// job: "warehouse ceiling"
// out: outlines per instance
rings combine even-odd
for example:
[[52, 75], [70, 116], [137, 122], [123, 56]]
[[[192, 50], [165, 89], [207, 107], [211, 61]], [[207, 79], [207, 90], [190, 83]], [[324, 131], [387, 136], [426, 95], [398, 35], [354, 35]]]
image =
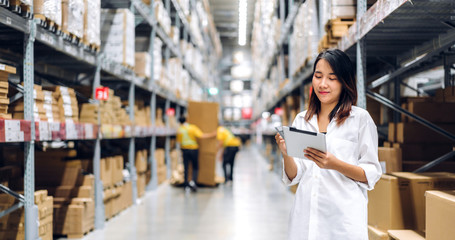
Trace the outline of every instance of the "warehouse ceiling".
[[[238, 45], [239, 19], [239, 0], [209, 0], [211, 12], [213, 16], [214, 21], [220, 36], [223, 47], [228, 46], [234, 46]], [[247, 29], [246, 46], [250, 46], [253, 19], [254, 17], [254, 9], [256, 0], [247, 0], [247, 9], [248, 7], [247, 16]]]

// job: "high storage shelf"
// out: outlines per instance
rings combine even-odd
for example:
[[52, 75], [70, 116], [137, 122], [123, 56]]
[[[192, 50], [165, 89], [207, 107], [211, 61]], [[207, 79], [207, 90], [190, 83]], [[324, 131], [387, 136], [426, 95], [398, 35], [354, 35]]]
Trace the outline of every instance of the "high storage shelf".
[[[165, 115], [165, 127], [155, 127], [155, 112], [158, 104], [163, 104], [165, 110], [175, 106], [177, 117], [184, 112], [187, 102], [178, 98], [171, 92], [162, 88], [153, 81], [153, 66], [151, 79], [145, 79], [138, 76], [129, 68], [114, 62], [86, 47], [69, 42], [41, 26], [38, 20], [24, 18], [0, 6], [0, 33], [3, 37], [0, 49], [2, 58], [12, 63], [23, 63], [23, 68], [18, 68], [18, 74], [22, 73], [21, 79], [24, 83], [23, 91], [25, 120], [0, 120], [0, 143], [17, 142], [24, 142], [24, 165], [25, 169], [24, 178], [24, 195], [21, 196], [1, 186], [1, 190], [5, 191], [19, 198], [21, 204], [15, 207], [25, 206], [25, 239], [36, 239], [38, 235], [38, 215], [37, 208], [34, 204], [34, 157], [35, 141], [76, 140], [95, 140], [95, 147], [93, 161], [93, 166], [95, 178], [95, 229], [103, 228], [105, 220], [103, 200], [103, 189], [100, 179], [100, 165], [101, 147], [100, 140], [105, 139], [129, 139], [128, 165], [131, 175], [133, 190], [133, 203], [137, 198], [135, 161], [135, 138], [146, 138], [151, 137], [149, 161], [152, 167], [152, 178], [147, 187], [148, 191], [157, 187], [156, 170], [156, 163], [154, 159], [157, 137], [165, 137], [165, 147], [169, 178], [170, 174], [170, 138], [176, 135], [176, 130], [169, 127], [169, 120]], [[74, 78], [74, 72], [86, 74], [85, 80], [89, 79], [92, 92], [104, 82], [109, 83], [116, 82], [128, 88], [129, 112], [130, 120], [134, 121], [134, 102], [136, 93], [141, 93], [150, 98], [152, 127], [112, 125], [103, 125], [80, 123], [68, 123], [34, 122], [33, 117], [33, 87], [35, 74], [44, 75], [54, 79], [59, 79], [62, 85], [75, 83], [78, 81], [68, 79]], [[154, 16], [154, 10], [139, 0], [132, 0], [130, 9], [137, 13], [136, 21], [141, 18], [149, 25], [151, 31], [149, 36], [153, 39], [157, 35], [163, 42], [163, 46], [170, 52], [165, 54], [165, 62], [172, 55], [182, 60], [183, 67], [188, 71], [192, 79], [203, 89], [207, 87], [198, 74], [183, 59], [183, 55], [160, 26]], [[177, 1], [166, 0], [167, 12], [171, 11], [170, 5], [171, 1], [176, 13], [174, 21], [178, 28], [182, 22], [184, 40], [189, 40], [196, 46], [191, 29]], [[4, 138], [10, 124], [19, 125], [25, 133], [23, 139], [12, 139]], [[45, 125], [57, 133], [49, 135], [40, 134], [41, 126]], [[211, 58], [217, 58], [212, 48], [199, 49]], [[11, 209], [0, 213], [6, 215]], [[204, 40], [210, 39], [204, 33]], [[211, 74], [217, 74], [212, 69]], [[212, 42], [209, 46], [214, 47]]]
[[[357, 60], [358, 71], [362, 65], [366, 67], [363, 72], [368, 72], [368, 78], [357, 79], [364, 82], [368, 90], [379, 86], [395, 79], [401, 79], [432, 68], [439, 65], [449, 65], [454, 62], [453, 57], [450, 53], [450, 48], [455, 42], [455, 24], [453, 12], [454, 8], [452, 0], [431, 1], [417, 0], [410, 1], [406, 0], [379, 0], [362, 15], [357, 17], [357, 21], [350, 27], [348, 32], [338, 43], [338, 48], [346, 52], [353, 59]], [[290, 82], [281, 89], [277, 97], [267, 102], [265, 109], [260, 109], [254, 114], [253, 119], [258, 119], [262, 111], [270, 111], [288, 95], [303, 85], [309, 83], [311, 79], [314, 59], [310, 59], [306, 65], [301, 67], [301, 71], [294, 76], [290, 76]], [[269, 69], [274, 61], [284, 49], [286, 43], [285, 39], [292, 31], [292, 25], [297, 11], [301, 3], [297, 3], [292, 8], [282, 29], [283, 35], [273, 50], [274, 54], [269, 63]], [[361, 42], [364, 46], [358, 55], [357, 44]], [[365, 92], [359, 95], [359, 100], [365, 99]], [[359, 0], [359, 6], [367, 1]], [[320, 38], [325, 33], [319, 32]]]

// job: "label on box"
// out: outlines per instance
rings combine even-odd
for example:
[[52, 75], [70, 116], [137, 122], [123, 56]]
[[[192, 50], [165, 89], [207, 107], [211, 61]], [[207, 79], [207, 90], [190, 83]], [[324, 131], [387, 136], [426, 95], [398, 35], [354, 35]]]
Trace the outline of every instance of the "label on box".
[[4, 120], [5, 124], [5, 131], [20, 131], [20, 121], [18, 120]]
[[76, 127], [74, 123], [75, 122], [66, 121], [66, 138], [69, 139], [77, 139], [77, 132]]
[[52, 122], [53, 123], [49, 123], [50, 132], [51, 131], [60, 131], [60, 123], [56, 123]]
[[60, 86], [59, 89], [60, 87], [60, 91], [62, 95], [69, 95], [68, 88], [66, 87]]
[[68, 95], [62, 95], [62, 99], [64, 104], [68, 104], [71, 105], [72, 104], [71, 99], [72, 98]]
[[20, 142], [24, 141], [24, 132], [18, 131], [5, 131], [5, 142]]
[[95, 138], [93, 129], [93, 125], [91, 124], [85, 124], [85, 139], [93, 139]]
[[1, 70], [5, 71], [6, 67], [4, 64], [0, 64], [0, 70]]
[[73, 114], [72, 107], [73, 106], [64, 104], [63, 106], [64, 110], [64, 115], [67, 116], [72, 116]]

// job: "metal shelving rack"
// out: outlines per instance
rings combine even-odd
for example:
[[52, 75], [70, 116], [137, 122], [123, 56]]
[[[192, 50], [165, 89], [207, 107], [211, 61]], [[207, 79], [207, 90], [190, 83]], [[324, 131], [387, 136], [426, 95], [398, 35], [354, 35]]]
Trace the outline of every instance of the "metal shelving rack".
[[[395, 122], [399, 121], [400, 113], [404, 114], [448, 138], [455, 143], [454, 135], [415, 115], [402, 108], [399, 101], [400, 96], [398, 91], [403, 79], [417, 73], [425, 71], [438, 66], [444, 66], [445, 72], [445, 86], [450, 86], [450, 69], [454, 69], [455, 35], [455, 3], [451, 0], [432, 1], [416, 0], [401, 0], [395, 1], [379, 0], [366, 11], [366, 0], [358, 0], [357, 21], [350, 27], [348, 33], [338, 42], [338, 48], [346, 52], [351, 58], [356, 60], [359, 106], [366, 108], [366, 97], [369, 97], [392, 109], [397, 113], [394, 117]], [[308, 62], [296, 76], [281, 91], [278, 96], [266, 104], [264, 111], [270, 111], [289, 94], [299, 88], [303, 95], [303, 86], [311, 81], [313, 60]], [[373, 92], [372, 89], [388, 83], [394, 83], [396, 93], [393, 102], [385, 97]], [[454, 150], [420, 168], [416, 172], [426, 171], [437, 164], [455, 156]], [[281, 40], [275, 53], [283, 49]], [[319, 36], [322, 36], [323, 24], [319, 29]], [[256, 114], [253, 119], [259, 119], [260, 115]], [[293, 25], [293, 19], [290, 19], [290, 24]], [[321, 4], [318, 11], [321, 12]]]
[[[0, 190], [10, 194], [18, 199], [19, 203], [7, 210], [0, 212], [0, 217], [5, 215], [23, 206], [25, 210], [25, 240], [38, 239], [38, 209], [34, 202], [34, 191], [35, 181], [34, 174], [35, 124], [33, 114], [33, 90], [36, 60], [34, 53], [37, 49], [35, 45], [40, 44], [39, 48], [49, 51], [56, 55], [55, 59], [48, 59], [46, 63], [58, 65], [61, 59], [65, 59], [65, 63], [76, 64], [84, 72], [93, 73], [92, 94], [94, 99], [96, 87], [101, 86], [102, 76], [108, 76], [109, 80], [119, 81], [130, 85], [128, 95], [130, 120], [134, 122], [134, 104], [136, 88], [142, 89], [150, 94], [152, 126], [155, 126], [155, 115], [157, 104], [157, 96], [165, 100], [165, 109], [170, 108], [171, 102], [176, 105], [177, 115], [187, 106], [187, 102], [178, 98], [172, 93], [158, 86], [153, 79], [153, 40], [150, 41], [149, 53], [151, 57], [151, 79], [149, 80], [136, 76], [133, 71], [119, 64], [106, 59], [103, 55], [88, 51], [81, 46], [78, 46], [66, 41], [61, 37], [43, 28], [34, 20], [28, 20], [0, 6], [0, 27], [10, 31], [14, 31], [14, 37], [23, 38], [23, 68], [25, 120], [30, 122], [31, 138], [24, 141], [25, 145], [24, 164], [25, 168], [24, 179], [24, 195], [17, 194], [1, 184]], [[175, 136], [176, 131], [169, 128], [169, 121], [166, 116], [166, 128], [160, 128], [154, 127], [145, 129], [138, 127], [131, 128], [122, 126], [127, 134], [120, 136], [106, 136], [96, 125], [88, 126], [94, 135], [89, 137], [79, 132], [76, 139], [82, 140], [87, 139], [94, 140], [94, 146], [93, 166], [95, 178], [95, 229], [100, 229], [104, 227], [105, 217], [103, 199], [103, 189], [100, 177], [101, 139], [111, 139], [126, 138], [130, 140], [128, 153], [129, 159], [127, 166], [131, 174], [133, 189], [133, 203], [136, 203], [137, 197], [135, 161], [135, 137], [151, 137], [149, 161], [152, 167], [152, 177], [146, 188], [148, 190], [156, 189], [157, 185], [156, 172], [156, 163], [154, 157], [157, 136], [166, 137], [166, 159], [168, 166], [168, 176], [170, 176], [170, 137]], [[147, 23], [151, 27], [150, 40], [157, 36], [161, 38], [165, 46], [165, 65], [167, 65], [170, 54], [183, 60], [183, 56], [178, 47], [174, 45], [170, 38], [158, 24], [155, 18], [153, 8], [154, 0], [148, 7], [139, 0], [131, 0], [130, 10], [137, 12]], [[187, 42], [194, 39], [193, 34], [182, 10], [177, 1], [172, 0], [173, 6], [176, 13], [175, 18], [177, 27], [183, 27], [183, 39]], [[189, 64], [182, 60], [183, 66], [189, 73], [191, 77], [202, 89], [206, 89], [205, 83]], [[165, 0], [166, 9], [171, 16], [171, 0]], [[62, 139], [46, 139], [49, 140], [70, 140], [66, 138]], [[207, 49], [205, 53], [211, 54], [211, 49]], [[83, 131], [84, 125], [77, 129]], [[33, 5], [29, 8], [33, 11]], [[102, 126], [99, 121], [98, 126]]]

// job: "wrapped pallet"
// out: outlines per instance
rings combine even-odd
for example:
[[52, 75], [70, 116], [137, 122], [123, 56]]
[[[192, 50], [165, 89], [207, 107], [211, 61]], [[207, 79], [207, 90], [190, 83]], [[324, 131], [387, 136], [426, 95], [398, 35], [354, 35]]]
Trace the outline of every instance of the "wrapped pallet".
[[85, 9], [84, 20], [84, 31], [83, 40], [86, 45], [94, 45], [99, 47], [101, 43], [100, 36], [100, 22], [101, 0], [84, 0]]
[[48, 20], [52, 21], [59, 26], [62, 26], [62, 0], [34, 0], [33, 5], [34, 12], [35, 18], [39, 18], [43, 20]]
[[16, 68], [7, 65], [1, 64], [0, 65], [0, 118], [9, 119], [11, 119], [11, 115], [8, 112], [9, 99], [8, 96], [9, 83], [8, 82], [9, 74], [15, 74], [16, 72]]
[[157, 37], [155, 37], [154, 42], [153, 56], [154, 62], [154, 77], [153, 75], [154, 80], [160, 80], [162, 67], [162, 48], [163, 42]]
[[85, 14], [84, 0], [62, 0], [62, 31], [67, 34], [71, 34], [81, 39], [82, 39], [84, 32], [84, 12]]
[[134, 15], [129, 9], [102, 9], [101, 14], [101, 47], [107, 58], [111, 59], [112, 61], [120, 63], [127, 67], [134, 68], [135, 64], [135, 20]]

